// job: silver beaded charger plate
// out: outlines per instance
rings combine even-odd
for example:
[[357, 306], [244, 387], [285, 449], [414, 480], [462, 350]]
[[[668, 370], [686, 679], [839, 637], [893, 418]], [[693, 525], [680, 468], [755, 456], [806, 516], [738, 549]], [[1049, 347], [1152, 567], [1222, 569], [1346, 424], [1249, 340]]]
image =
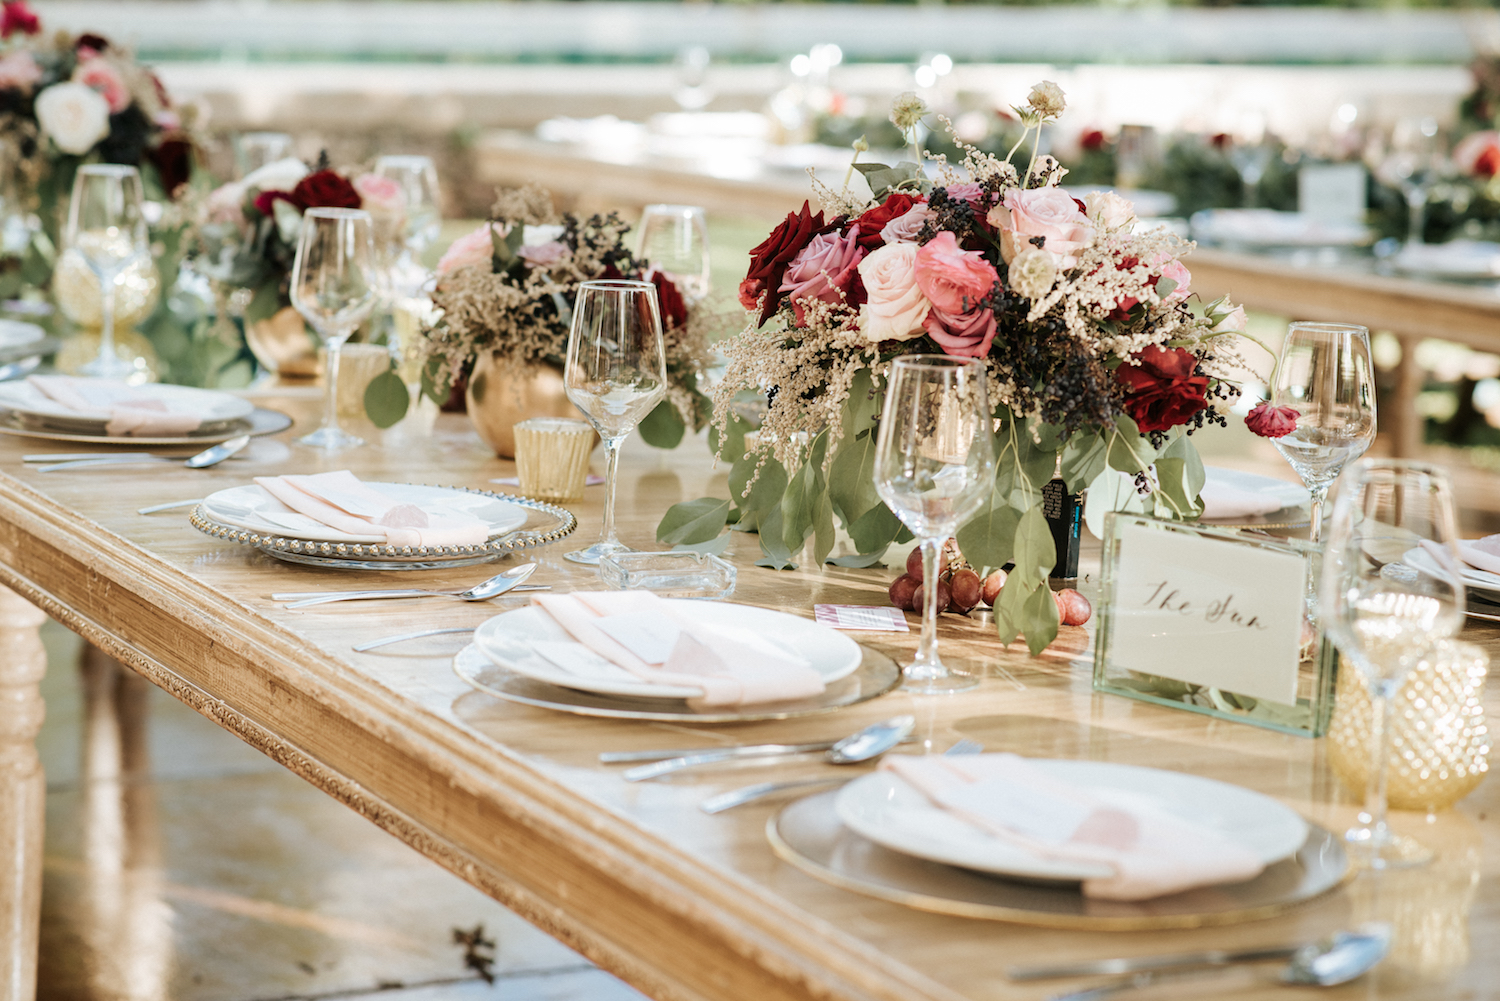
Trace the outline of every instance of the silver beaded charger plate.
[[1294, 855], [1268, 866], [1258, 877], [1241, 883], [1204, 887], [1136, 903], [1085, 898], [1076, 882], [1020, 881], [909, 856], [883, 847], [842, 825], [835, 808], [839, 790], [807, 796], [786, 806], [768, 820], [765, 834], [779, 858], [820, 880], [860, 894], [935, 913], [1045, 927], [1118, 931], [1207, 927], [1260, 920], [1305, 903], [1341, 885], [1351, 872], [1341, 838], [1311, 823], [1307, 839]]
[[818, 697], [787, 702], [759, 704], [738, 709], [714, 708], [696, 709], [684, 700], [604, 695], [561, 687], [537, 681], [496, 665], [473, 644], [467, 645], [453, 660], [455, 674], [479, 691], [505, 701], [581, 715], [610, 718], [703, 723], [723, 723], [783, 719], [831, 712], [884, 695], [899, 685], [902, 672], [891, 658], [861, 645], [861, 663], [853, 673], [830, 683]]
[[58, 431], [26, 426], [15, 412], [0, 412], [0, 435], [13, 435], [48, 440], [85, 443], [99, 445], [147, 446], [159, 447], [180, 445], [202, 447], [246, 434], [256, 437], [278, 433], [291, 427], [294, 423], [291, 417], [279, 411], [256, 407], [246, 419], [231, 422], [212, 434], [199, 433], [189, 436], [154, 437], [114, 436]]
[[527, 498], [462, 487], [431, 488], [420, 485], [391, 485], [443, 490], [477, 496], [525, 511], [524, 525], [506, 530], [483, 543], [465, 546], [401, 547], [375, 543], [318, 541], [240, 527], [220, 520], [203, 504], [196, 505], [189, 518], [193, 527], [213, 537], [258, 549], [276, 558], [289, 562], [334, 569], [409, 570], [452, 568], [487, 563], [517, 551], [549, 544], [569, 535], [577, 526], [577, 518], [565, 508]]

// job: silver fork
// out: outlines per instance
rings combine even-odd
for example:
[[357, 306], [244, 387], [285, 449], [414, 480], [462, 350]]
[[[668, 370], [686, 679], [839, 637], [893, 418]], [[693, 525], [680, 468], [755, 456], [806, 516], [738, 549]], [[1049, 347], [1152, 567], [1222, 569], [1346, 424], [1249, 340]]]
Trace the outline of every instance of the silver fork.
[[[822, 778], [759, 783], [709, 797], [700, 803], [700, 809], [709, 814], [717, 814], [782, 791], [826, 785], [841, 784], [850, 780], [842, 776], [826, 776]], [[961, 755], [982, 753], [984, 745], [964, 737], [944, 751], [943, 755]]]

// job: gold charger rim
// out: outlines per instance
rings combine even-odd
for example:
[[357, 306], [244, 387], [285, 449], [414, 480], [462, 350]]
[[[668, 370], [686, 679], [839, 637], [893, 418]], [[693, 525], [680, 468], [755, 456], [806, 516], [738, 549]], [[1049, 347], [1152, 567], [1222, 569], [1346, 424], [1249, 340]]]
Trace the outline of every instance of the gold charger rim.
[[259, 437], [278, 433], [293, 426], [294, 419], [281, 411], [257, 406], [250, 416], [239, 421], [235, 425], [215, 433], [191, 436], [153, 437], [110, 436], [44, 430], [23, 426], [13, 411], [0, 411], [0, 434], [48, 440], [100, 445], [141, 446], [206, 446], [219, 443], [244, 434]]
[[[1340, 858], [1337, 873], [1309, 892], [1260, 905], [1196, 913], [1122, 915], [1073, 915], [1027, 908], [960, 900], [938, 894], [893, 886], [870, 878], [862, 879], [833, 869], [804, 853], [783, 835], [781, 828], [787, 816], [797, 809], [826, 809], [839, 829], [839, 835], [871, 849], [926, 866], [963, 873], [970, 871], [899, 854], [865, 839], [838, 822], [832, 806], [837, 790], [801, 797], [775, 811], [766, 821], [765, 834], [774, 854], [783, 861], [818, 880], [861, 895], [931, 913], [1055, 929], [1105, 931], [1180, 930], [1221, 926], [1264, 920], [1312, 902], [1346, 884], [1355, 873], [1337, 835], [1310, 821], [1308, 839], [1292, 858], [1334, 850]], [[970, 873], [996, 883], [1035, 888], [1034, 884], [1007, 881], [1002, 877]]]

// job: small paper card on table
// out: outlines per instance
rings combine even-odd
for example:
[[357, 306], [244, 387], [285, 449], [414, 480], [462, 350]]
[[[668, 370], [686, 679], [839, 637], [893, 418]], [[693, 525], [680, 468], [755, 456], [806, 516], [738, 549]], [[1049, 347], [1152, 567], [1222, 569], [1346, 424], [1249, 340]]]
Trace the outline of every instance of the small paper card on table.
[[903, 613], [894, 607], [817, 604], [814, 609], [816, 621], [832, 628], [857, 631], [910, 631]]
[[1267, 539], [1224, 530], [1116, 513], [1106, 518], [1100, 627], [1096, 643], [1094, 683], [1095, 689], [1300, 734], [1319, 735], [1326, 726], [1332, 702], [1332, 648], [1307, 620], [1307, 590], [1316, 577], [1319, 548], [1303, 541]]

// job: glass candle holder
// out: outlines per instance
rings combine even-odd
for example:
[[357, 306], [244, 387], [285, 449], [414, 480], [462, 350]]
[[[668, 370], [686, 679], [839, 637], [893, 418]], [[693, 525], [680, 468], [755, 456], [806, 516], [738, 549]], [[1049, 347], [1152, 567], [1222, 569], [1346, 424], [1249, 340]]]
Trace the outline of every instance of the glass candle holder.
[[522, 495], [536, 499], [554, 501], [576, 501], [582, 499], [589, 465], [589, 458], [597, 439], [593, 428], [585, 421], [562, 418], [531, 418], [516, 423], [513, 428], [516, 464]]
[[[1483, 687], [1489, 659], [1482, 649], [1467, 643], [1443, 639], [1414, 668], [1394, 699], [1387, 800], [1392, 808], [1435, 811], [1446, 808], [1473, 790], [1485, 778], [1491, 741], [1484, 718]], [[1343, 668], [1338, 672], [1335, 706], [1328, 733], [1328, 757], [1334, 772], [1350, 790], [1362, 796], [1369, 773], [1371, 708], [1367, 684], [1361, 672]]]

